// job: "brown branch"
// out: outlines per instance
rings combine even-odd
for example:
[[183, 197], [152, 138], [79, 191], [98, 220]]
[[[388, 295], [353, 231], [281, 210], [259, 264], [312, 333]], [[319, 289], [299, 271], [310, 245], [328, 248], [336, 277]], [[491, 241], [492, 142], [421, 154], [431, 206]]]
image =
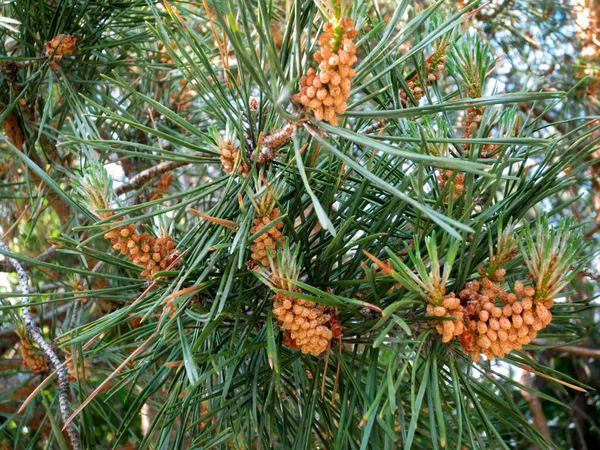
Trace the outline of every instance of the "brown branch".
[[[545, 348], [539, 350], [545, 350], [550, 351], [554, 353], [564, 353], [585, 358], [600, 359], [600, 350], [576, 346], [559, 346], [561, 347]], [[550, 345], [549, 343], [543, 340], [535, 339], [531, 342], [536, 345], [545, 346]]]
[[[49, 260], [53, 256], [57, 249], [58, 248], [54, 244], [34, 259], [38, 261], [45, 262]], [[15, 272], [16, 270], [12, 264], [8, 263], [0, 263], [0, 272]], [[29, 270], [34, 264], [25, 262], [20, 264], [24, 270]]]
[[600, 283], [600, 274], [592, 272], [591, 270], [587, 269], [584, 269], [580, 270], [579, 275], [590, 278], [592, 280], [598, 283]]
[[585, 234], [585, 238], [589, 238], [597, 232], [600, 231], [600, 221], [598, 221], [593, 224]]
[[191, 164], [186, 162], [172, 161], [166, 161], [141, 172], [135, 176], [127, 183], [121, 185], [114, 189], [117, 196], [131, 191], [142, 185], [151, 179], [179, 167]]
[[[521, 394], [528, 404], [532, 418], [534, 427], [545, 437], [550, 441], [551, 440], [551, 436], [545, 415], [544, 415], [540, 398], [536, 395], [524, 389], [521, 389]], [[533, 377], [528, 371], [524, 371], [520, 381], [522, 385], [533, 389]]]

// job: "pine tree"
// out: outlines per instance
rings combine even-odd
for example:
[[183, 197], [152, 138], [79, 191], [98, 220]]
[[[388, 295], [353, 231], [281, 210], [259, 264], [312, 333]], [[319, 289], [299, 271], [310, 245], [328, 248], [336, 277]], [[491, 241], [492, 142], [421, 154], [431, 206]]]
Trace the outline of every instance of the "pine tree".
[[528, 51], [509, 51], [511, 72], [503, 68], [499, 51], [519, 32], [513, 26], [506, 35], [490, 33], [505, 14], [537, 16], [538, 8], [454, 2], [352, 2], [348, 0], [157, 2], [40, 2], [25, 0], [2, 6], [2, 123], [5, 137], [0, 158], [2, 270], [16, 273], [14, 291], [1, 295], [0, 339], [0, 441], [12, 448], [338, 448], [560, 448], [568, 445], [539, 425], [530, 398], [557, 402], [551, 392], [541, 392], [510, 377], [516, 371], [545, 380], [559, 394], [590, 389], [585, 383], [545, 362], [545, 351], [576, 342], [586, 332], [578, 319], [592, 306], [592, 295], [572, 295], [594, 254], [586, 221], [562, 217], [578, 207], [592, 220], [594, 201], [577, 191], [590, 186], [599, 138], [597, 125], [571, 104], [584, 81], [551, 89], [546, 80], [527, 79], [515, 58], [527, 59]]

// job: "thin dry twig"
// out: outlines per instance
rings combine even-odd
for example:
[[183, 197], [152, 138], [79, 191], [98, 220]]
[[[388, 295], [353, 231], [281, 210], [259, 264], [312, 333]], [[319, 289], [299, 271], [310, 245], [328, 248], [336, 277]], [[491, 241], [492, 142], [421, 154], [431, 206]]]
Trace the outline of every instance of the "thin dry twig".
[[141, 352], [145, 349], [146, 345], [150, 343], [152, 339], [157, 335], [154, 332], [150, 337], [128, 356], [119, 367], [116, 368], [94, 391], [71, 415], [65, 419], [65, 424], [63, 428], [67, 429], [72, 426], [71, 423], [74, 418], [78, 415], [80, 411], [95, 398], [98, 393], [102, 391], [111, 379], [115, 376], [134, 358]]
[[[24, 320], [28, 334], [31, 338], [47, 356], [57, 372], [58, 378], [58, 387], [59, 405], [62, 419], [65, 424], [68, 435], [73, 449], [78, 450], [81, 448], [78, 436], [73, 426], [67, 422], [69, 418], [69, 403], [68, 372], [67, 368], [62, 366], [60, 359], [52, 348], [45, 340], [39, 328], [33, 319], [30, 311], [28, 295], [30, 293], [29, 286], [29, 277], [21, 264], [15, 259], [11, 257], [7, 257], [8, 262], [14, 267], [17, 273], [22, 293], [27, 295], [22, 297], [21, 301], [22, 307], [22, 316]], [[9, 247], [4, 242], [0, 241], [0, 248], [10, 253]]]

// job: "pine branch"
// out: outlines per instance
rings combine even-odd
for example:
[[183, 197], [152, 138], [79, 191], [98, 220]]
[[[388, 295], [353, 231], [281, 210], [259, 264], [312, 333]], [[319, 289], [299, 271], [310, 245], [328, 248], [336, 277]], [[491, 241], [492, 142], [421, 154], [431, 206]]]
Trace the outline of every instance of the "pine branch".
[[[55, 253], [57, 249], [57, 247], [53, 245], [35, 258], [35, 259], [41, 262], [45, 262], [49, 260]], [[13, 264], [7, 263], [0, 263], [0, 272], [16, 272], [17, 270]], [[32, 264], [26, 262], [21, 264], [22, 270], [29, 270], [32, 266]]]
[[586, 233], [585, 236], [586, 238], [590, 238], [596, 233], [599, 231], [600, 231], [600, 221], [598, 221], [593, 224], [592, 225]]
[[[21, 301], [22, 307], [22, 314], [28, 334], [49, 359], [57, 372], [58, 380], [58, 392], [61, 415], [63, 422], [66, 423], [69, 417], [69, 401], [68, 372], [66, 367], [62, 367], [62, 362], [49, 344], [45, 340], [40, 329], [32, 317], [30, 309], [28, 305], [29, 301], [28, 297], [24, 296]], [[20, 263], [15, 259], [11, 257], [7, 257], [8, 261], [16, 270], [21, 288], [23, 294], [29, 294], [29, 277]], [[67, 430], [73, 450], [80, 450], [81, 448], [78, 436], [73, 426], [69, 424]], [[4, 242], [0, 241], [0, 248], [10, 253], [9, 247]]]
[[116, 195], [127, 193], [139, 187], [151, 179], [182, 166], [188, 165], [189, 163], [174, 161], [166, 161], [141, 172], [135, 176], [127, 183], [122, 184], [114, 189]]
[[[14, 336], [18, 336], [14, 328], [2, 328], [0, 331], [0, 339], [4, 339], [11, 338]], [[65, 315], [71, 306], [68, 304], [58, 306], [53, 312], [56, 318], [60, 318], [61, 316]], [[32, 320], [39, 327], [41, 323], [41, 318], [37, 317]], [[4, 350], [0, 347], [0, 354]]]
[[[551, 347], [539, 349], [539, 351], [548, 351], [559, 354], [563, 353], [584, 358], [593, 359], [600, 359], [600, 349], [595, 349], [576, 346], [559, 346], [557, 347]], [[535, 345], [544, 346], [553, 345], [553, 344], [543, 340], [539, 339], [535, 339], [531, 342]]]
[[[354, 2], [268, 2], [206, 2], [203, 10], [181, 2], [164, 2], [164, 8], [144, 0], [99, 3], [92, 14], [81, 6], [26, 1], [10, 3], [0, 27], [19, 21], [18, 30], [5, 33], [22, 61], [44, 54], [44, 42], [59, 42], [65, 34], [77, 35], [77, 51], [61, 59], [39, 58], [36, 67], [20, 66], [10, 98], [20, 100], [4, 126], [33, 162], [26, 162], [50, 187], [37, 190], [30, 172], [13, 171], [12, 162], [0, 157], [2, 198], [15, 198], [8, 213], [20, 212], [22, 205], [41, 205], [27, 233], [39, 242], [59, 232], [47, 200], [54, 191], [71, 206], [73, 229], [60, 229], [65, 252], [89, 264], [48, 265], [45, 252], [21, 266], [31, 277], [48, 269], [58, 274], [47, 302], [60, 347], [70, 346], [78, 364], [93, 341], [103, 341], [93, 353], [104, 362], [95, 372], [110, 376], [89, 395], [85, 376], [68, 387], [85, 401], [71, 414], [84, 426], [96, 426], [96, 434], [80, 428], [81, 448], [133, 446], [137, 448], [281, 447], [285, 448], [358, 447], [376, 443], [396, 448], [498, 448], [526, 440], [541, 449], [550, 445], [518, 407], [505, 399], [516, 389], [514, 380], [471, 376], [479, 368], [470, 358], [489, 347], [488, 358], [504, 356], [510, 365], [518, 356], [504, 351], [528, 344], [546, 319], [554, 322], [552, 345], [573, 341], [580, 332], [573, 323], [575, 308], [550, 316], [551, 297], [533, 312], [527, 261], [534, 253], [512, 255], [505, 268], [498, 268], [498, 253], [488, 248], [502, 242], [501, 223], [526, 224], [530, 215], [547, 212], [550, 230], [577, 196], [577, 207], [589, 197], [585, 176], [593, 171], [590, 122], [576, 129], [575, 90], [560, 82], [569, 99], [554, 109], [564, 92], [544, 92], [529, 83], [517, 92], [523, 70], [512, 67], [486, 80], [500, 50], [512, 52], [511, 46], [490, 45], [479, 38], [525, 0], [498, 0], [486, 16], [473, 4], [465, 11], [452, 2], [384, 2], [375, 6]], [[116, 220], [93, 225], [86, 207], [77, 208], [70, 160], [80, 160], [82, 172], [95, 172], [114, 162], [116, 155], [123, 163], [128, 181], [115, 192], [136, 199], [167, 192], [171, 200], [162, 209], [130, 204]], [[538, 249], [537, 236], [549, 234], [537, 224], [528, 233], [506, 232], [536, 251], [535, 281], [552, 283], [539, 291], [561, 291], [586, 262], [587, 248], [548, 243]], [[185, 265], [161, 271], [143, 293], [130, 257], [139, 237], [165, 231], [187, 251]], [[312, 315], [331, 318], [321, 331], [340, 331], [323, 359], [304, 353], [290, 331]], [[299, 284], [279, 307], [255, 277], [266, 259], [277, 279]], [[96, 314], [76, 300], [63, 306], [59, 280], [71, 275], [74, 299], [97, 298], [116, 303], [109, 314]], [[81, 192], [79, 200], [98, 199], [111, 190], [98, 209], [108, 212], [114, 206], [112, 180], [106, 173]], [[17, 306], [4, 310], [1, 347], [16, 340], [12, 326], [22, 325]], [[282, 274], [287, 264], [276, 248], [281, 237], [297, 249], [294, 277]], [[179, 190], [154, 182], [186, 162], [195, 165], [178, 179]], [[38, 435], [25, 416], [12, 431], [33, 447]], [[343, 98], [347, 111], [335, 110], [336, 126], [324, 124], [328, 104]], [[104, 264], [107, 276], [98, 280], [89, 269], [91, 258]], [[343, 23], [350, 15], [356, 24], [357, 40], [345, 35]], [[151, 423], [139, 424], [141, 405], [152, 405]], [[426, 57], [447, 49], [448, 64]], [[434, 287], [426, 299], [410, 285]], [[147, 158], [156, 166], [141, 172], [136, 163]], [[340, 62], [352, 53], [360, 56], [351, 68]], [[113, 237], [128, 245], [101, 240], [109, 226]], [[153, 259], [162, 256], [148, 244], [143, 255]], [[226, 134], [232, 147], [218, 145], [216, 137]], [[531, 416], [543, 425], [537, 401]], [[128, 231], [133, 222], [146, 229], [141, 234]], [[530, 20], [539, 8], [529, 7], [522, 14]], [[515, 280], [523, 281], [507, 307]], [[260, 197], [275, 191], [273, 206]], [[581, 223], [587, 222], [589, 208], [581, 208]], [[368, 266], [364, 251], [373, 257], [377, 267]], [[487, 266], [485, 287], [478, 267]], [[544, 366], [537, 364], [536, 375], [547, 376]], [[542, 42], [533, 27], [530, 41]], [[303, 89], [308, 99], [293, 100]], [[293, 320], [283, 311], [292, 304]], [[542, 275], [546, 261], [553, 274]], [[538, 61], [525, 65], [535, 73]], [[0, 268], [16, 271], [3, 260]], [[506, 286], [498, 281], [507, 270]]]

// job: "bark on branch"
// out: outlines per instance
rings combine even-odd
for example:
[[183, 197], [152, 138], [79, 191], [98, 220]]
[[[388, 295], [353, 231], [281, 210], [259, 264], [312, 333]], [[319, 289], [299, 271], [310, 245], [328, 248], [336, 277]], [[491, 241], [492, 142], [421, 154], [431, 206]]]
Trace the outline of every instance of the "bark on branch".
[[190, 164], [186, 162], [172, 161], [166, 161], [141, 172], [137, 175], [133, 177], [130, 181], [119, 186], [114, 190], [117, 196], [131, 191], [142, 185], [153, 178], [163, 174], [176, 168]]
[[[57, 249], [58, 248], [54, 244], [34, 259], [38, 261], [45, 262], [49, 260], [53, 256]], [[0, 272], [13, 272], [17, 271], [13, 265], [9, 263], [0, 263]], [[29, 270], [33, 264], [24, 262], [25, 263], [21, 263], [21, 267], [25, 270]]]
[[[57, 372], [58, 380], [58, 391], [60, 411], [63, 423], [66, 423], [69, 416], [69, 404], [68, 371], [66, 367], [62, 367], [62, 362], [49, 344], [45, 340], [40, 330], [31, 314], [28, 297], [24, 296], [21, 300], [22, 310], [22, 316], [24, 320], [28, 334], [49, 359], [52, 365]], [[29, 278], [22, 265], [15, 259], [11, 257], [7, 257], [8, 262], [16, 269], [22, 293], [29, 294]], [[67, 427], [67, 431], [73, 450], [81, 450], [79, 438], [73, 426], [70, 423]], [[4, 242], [0, 241], [0, 248], [10, 253], [9, 247]]]

